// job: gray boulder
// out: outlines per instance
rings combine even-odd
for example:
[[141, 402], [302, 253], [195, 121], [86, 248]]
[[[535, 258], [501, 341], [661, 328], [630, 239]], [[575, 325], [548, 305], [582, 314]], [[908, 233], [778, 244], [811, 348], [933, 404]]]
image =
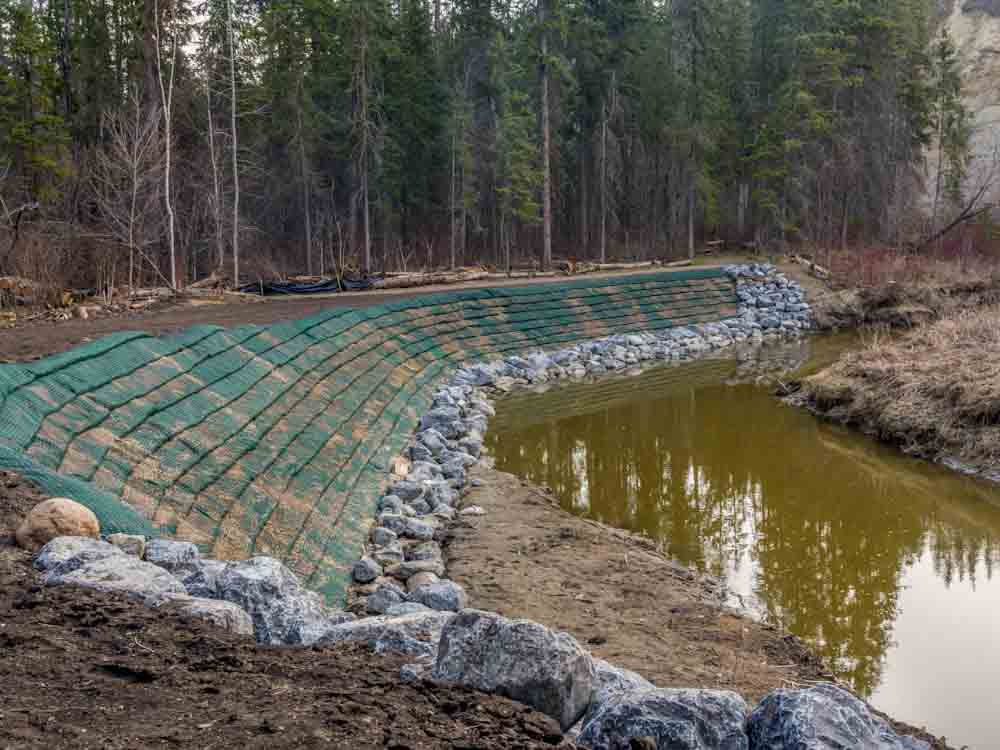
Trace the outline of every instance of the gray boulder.
[[402, 500], [396, 495], [389, 494], [384, 496], [379, 500], [378, 509], [380, 513], [400, 514], [404, 504]]
[[253, 622], [248, 614], [239, 606], [229, 602], [177, 594], [166, 599], [161, 603], [172, 605], [175, 611], [182, 619], [206, 622], [214, 626], [235, 634], [253, 636], [254, 632]]
[[280, 562], [270, 557], [260, 556], [227, 565], [218, 578], [218, 598], [235, 603], [247, 611], [254, 623], [256, 637], [259, 642], [269, 644], [309, 645], [321, 636], [342, 614], [329, 612], [317, 594], [305, 589], [294, 574]]
[[145, 536], [132, 534], [118, 533], [107, 535], [106, 541], [122, 550], [124, 552], [139, 558], [143, 558], [147, 541]]
[[653, 689], [621, 693], [610, 698], [583, 727], [578, 739], [579, 744], [595, 750], [627, 750], [634, 739], [651, 738], [657, 750], [748, 750], [748, 741], [744, 729], [747, 707], [742, 697], [731, 691], [688, 689]]
[[752, 713], [747, 723], [750, 750], [840, 750], [844, 748], [858, 748], [862, 750], [929, 750], [927, 742], [910, 737], [897, 735], [884, 721], [872, 715], [865, 704], [849, 692], [831, 684], [821, 684], [810, 688], [801, 690], [779, 689], [766, 696]]
[[459, 494], [446, 482], [436, 482], [431, 484], [427, 488], [425, 498], [432, 508], [443, 506], [453, 506]]
[[91, 562], [111, 557], [123, 556], [126, 554], [118, 547], [106, 542], [87, 537], [63, 536], [51, 540], [41, 548], [34, 561], [35, 568], [52, 576], [64, 575]]
[[610, 699], [623, 693], [656, 689], [654, 685], [637, 673], [616, 667], [608, 662], [597, 657], [592, 657], [595, 670], [595, 685], [590, 704], [584, 717], [577, 725], [581, 730]]
[[201, 556], [198, 547], [192, 543], [163, 539], [153, 539], [146, 543], [145, 560], [158, 566], [172, 573], [182, 570], [186, 570], [196, 565]]
[[73, 585], [108, 592], [118, 593], [141, 599], [151, 604], [158, 602], [171, 595], [188, 593], [179, 579], [160, 567], [119, 552], [119, 554], [98, 559], [66, 572], [53, 571], [46, 576], [45, 585]]
[[412, 545], [405, 550], [405, 560], [442, 560], [442, 551], [440, 545], [433, 541], [427, 541]]
[[467, 596], [462, 586], [450, 580], [445, 580], [434, 583], [427, 584], [417, 587], [410, 595], [411, 601], [424, 605], [433, 610], [442, 611], [456, 612], [465, 608], [467, 604]]
[[389, 530], [398, 536], [402, 536], [406, 530], [407, 524], [407, 517], [401, 512], [384, 512], [378, 516], [377, 522], [380, 526]]
[[379, 547], [372, 553], [372, 557], [380, 566], [388, 566], [400, 563], [404, 558], [404, 553], [402, 545], [397, 541], [383, 547]]
[[368, 613], [377, 615], [386, 613], [390, 608], [407, 601], [407, 595], [400, 587], [390, 584], [382, 584], [371, 594], [367, 598], [366, 608]]
[[424, 605], [413, 602], [406, 601], [391, 606], [385, 610], [384, 614], [391, 616], [399, 616], [433, 611]]
[[443, 406], [434, 409], [424, 415], [421, 419], [420, 426], [423, 431], [433, 427], [445, 440], [457, 437], [461, 433], [460, 421], [460, 411], [454, 407]]
[[392, 485], [390, 495], [398, 497], [404, 504], [410, 503], [423, 495], [424, 489], [422, 485], [416, 482], [408, 480], [400, 480]]
[[353, 567], [352, 572], [353, 580], [359, 583], [367, 583], [372, 581], [382, 575], [382, 566], [372, 558], [365, 556], [358, 560]]
[[386, 574], [400, 579], [405, 580], [418, 573], [429, 572], [441, 577], [444, 573], [444, 566], [441, 560], [417, 560], [415, 561], [405, 561], [397, 565], [392, 566], [386, 570]]
[[426, 541], [433, 539], [436, 526], [432, 524], [422, 520], [414, 518], [406, 518], [404, 525], [403, 530], [401, 535], [408, 538]]
[[188, 592], [191, 596], [214, 599], [218, 598], [218, 579], [227, 566], [225, 562], [212, 559], [200, 559], [194, 565], [182, 570], [177, 573]]
[[556, 719], [565, 731], [584, 713], [590, 701], [595, 681], [595, 672], [590, 655], [568, 634], [553, 631], [539, 624], [524, 620], [510, 620], [494, 613], [468, 609], [454, 616], [443, 630], [434, 676], [437, 680], [502, 695], [526, 704]]
[[440, 612], [419, 612], [401, 616], [383, 616], [366, 618], [331, 628], [318, 640], [317, 645], [329, 645], [345, 642], [365, 643], [377, 653], [389, 652], [434, 659], [443, 628], [454, 615]]
[[382, 527], [375, 527], [371, 533], [371, 542], [377, 546], [386, 546], [396, 542], [398, 535], [389, 529]]
[[435, 429], [427, 429], [417, 434], [417, 439], [418, 443], [427, 449], [434, 456], [438, 455], [443, 451], [447, 449], [447, 442], [443, 435]]

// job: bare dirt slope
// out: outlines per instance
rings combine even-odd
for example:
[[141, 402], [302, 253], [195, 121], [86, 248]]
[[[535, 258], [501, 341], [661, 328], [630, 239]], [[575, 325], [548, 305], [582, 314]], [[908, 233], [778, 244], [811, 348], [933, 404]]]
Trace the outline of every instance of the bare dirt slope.
[[[509, 617], [531, 619], [569, 632], [599, 657], [639, 673], [658, 686], [727, 689], [740, 693], [752, 705], [775, 688], [803, 686], [832, 679], [821, 663], [797, 638], [721, 609], [714, 581], [702, 578], [658, 553], [650, 541], [562, 511], [555, 500], [538, 488], [513, 476], [493, 469], [477, 469], [472, 473], [482, 484], [469, 492], [462, 505], [479, 505], [487, 512], [482, 516], [462, 516], [446, 546], [448, 575], [466, 588], [472, 607], [497, 611]], [[936, 750], [947, 750], [947, 744], [899, 723], [898, 729], [927, 738]]]
[[660, 687], [732, 688], [753, 703], [775, 687], [807, 683], [829, 678], [821, 663], [798, 641], [771, 628], [722, 611], [714, 581], [700, 577], [656, 552], [650, 541], [564, 512], [548, 495], [512, 475], [489, 469], [476, 471], [483, 486], [471, 490], [464, 503], [485, 508], [484, 517], [463, 517], [447, 547], [448, 574], [467, 589], [473, 607], [498, 611], [506, 616], [532, 619], [569, 632], [600, 657], [645, 676]]
[[10, 534], [39, 495], [10, 474], [0, 476], [0, 748], [88, 749], [177, 748], [331, 748], [358, 750], [369, 748], [495, 750], [567, 747], [555, 721], [512, 701], [471, 691], [401, 683], [398, 674], [404, 659], [372, 655], [362, 648], [310, 649], [263, 649], [247, 639], [181, 620], [124, 598], [74, 588], [43, 589], [26, 553], [11, 544]]

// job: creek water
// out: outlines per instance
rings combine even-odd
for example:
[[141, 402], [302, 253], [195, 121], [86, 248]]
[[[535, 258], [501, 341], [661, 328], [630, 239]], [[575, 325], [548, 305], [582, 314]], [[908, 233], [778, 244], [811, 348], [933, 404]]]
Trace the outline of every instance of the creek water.
[[852, 431], [820, 421], [803, 410], [787, 406], [772, 395], [775, 379], [817, 369], [856, 342], [847, 338], [816, 338], [721, 359], [658, 367], [624, 377], [518, 393], [499, 401], [486, 443], [499, 468], [550, 488], [566, 510], [653, 537], [677, 560], [723, 578], [733, 599], [808, 642], [838, 676], [883, 712], [947, 738], [950, 745], [985, 750], [1000, 747], [1000, 720], [994, 688], [1000, 669], [1000, 505], [1000, 487], [921, 461]]

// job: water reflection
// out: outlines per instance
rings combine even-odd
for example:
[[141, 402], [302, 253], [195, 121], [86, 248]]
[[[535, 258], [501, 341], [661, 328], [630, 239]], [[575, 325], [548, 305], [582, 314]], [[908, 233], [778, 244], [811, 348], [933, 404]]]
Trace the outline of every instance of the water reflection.
[[[788, 630], [810, 641], [839, 675], [881, 707], [906, 717], [908, 707], [896, 705], [907, 691], [895, 688], [885, 674], [897, 659], [923, 659], [893, 633], [905, 594], [918, 611], [950, 587], [985, 590], [1000, 603], [992, 569], [1000, 557], [1000, 494], [994, 486], [951, 474], [780, 404], [763, 388], [746, 381], [774, 366], [774, 359], [763, 362], [713, 361], [655, 370], [609, 382], [555, 389], [547, 393], [516, 396], [501, 403], [488, 440], [499, 467], [550, 487], [567, 509], [652, 536], [679, 560], [726, 578], [731, 589]], [[959, 630], [939, 637], [956, 639], [955, 648], [988, 649], [980, 660], [984, 699], [993, 692], [985, 681], [1000, 668], [999, 643], [965, 643]], [[807, 351], [781, 351], [781, 367], [803, 362]], [[948, 666], [927, 664], [925, 689], [933, 691], [936, 669]], [[944, 732], [948, 728], [923, 715], [912, 718]], [[919, 562], [934, 574], [906, 577]], [[959, 727], [949, 737], [964, 735]]]

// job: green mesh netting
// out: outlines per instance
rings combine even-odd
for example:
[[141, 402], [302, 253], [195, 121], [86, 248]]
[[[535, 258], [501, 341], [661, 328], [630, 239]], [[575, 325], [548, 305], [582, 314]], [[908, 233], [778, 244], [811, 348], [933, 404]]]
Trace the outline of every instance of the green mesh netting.
[[17, 471], [49, 493], [73, 497], [95, 511], [104, 530], [174, 536], [198, 543], [207, 554], [227, 559], [266, 553], [279, 558], [333, 602], [343, 598], [351, 565], [359, 554], [389, 460], [403, 449], [433, 390], [458, 363], [613, 334], [717, 320], [736, 311], [734, 284], [715, 269], [444, 293], [360, 309], [338, 308], [301, 321], [230, 329], [202, 325], [170, 338], [124, 332], [30, 364], [0, 366], [0, 467]]

